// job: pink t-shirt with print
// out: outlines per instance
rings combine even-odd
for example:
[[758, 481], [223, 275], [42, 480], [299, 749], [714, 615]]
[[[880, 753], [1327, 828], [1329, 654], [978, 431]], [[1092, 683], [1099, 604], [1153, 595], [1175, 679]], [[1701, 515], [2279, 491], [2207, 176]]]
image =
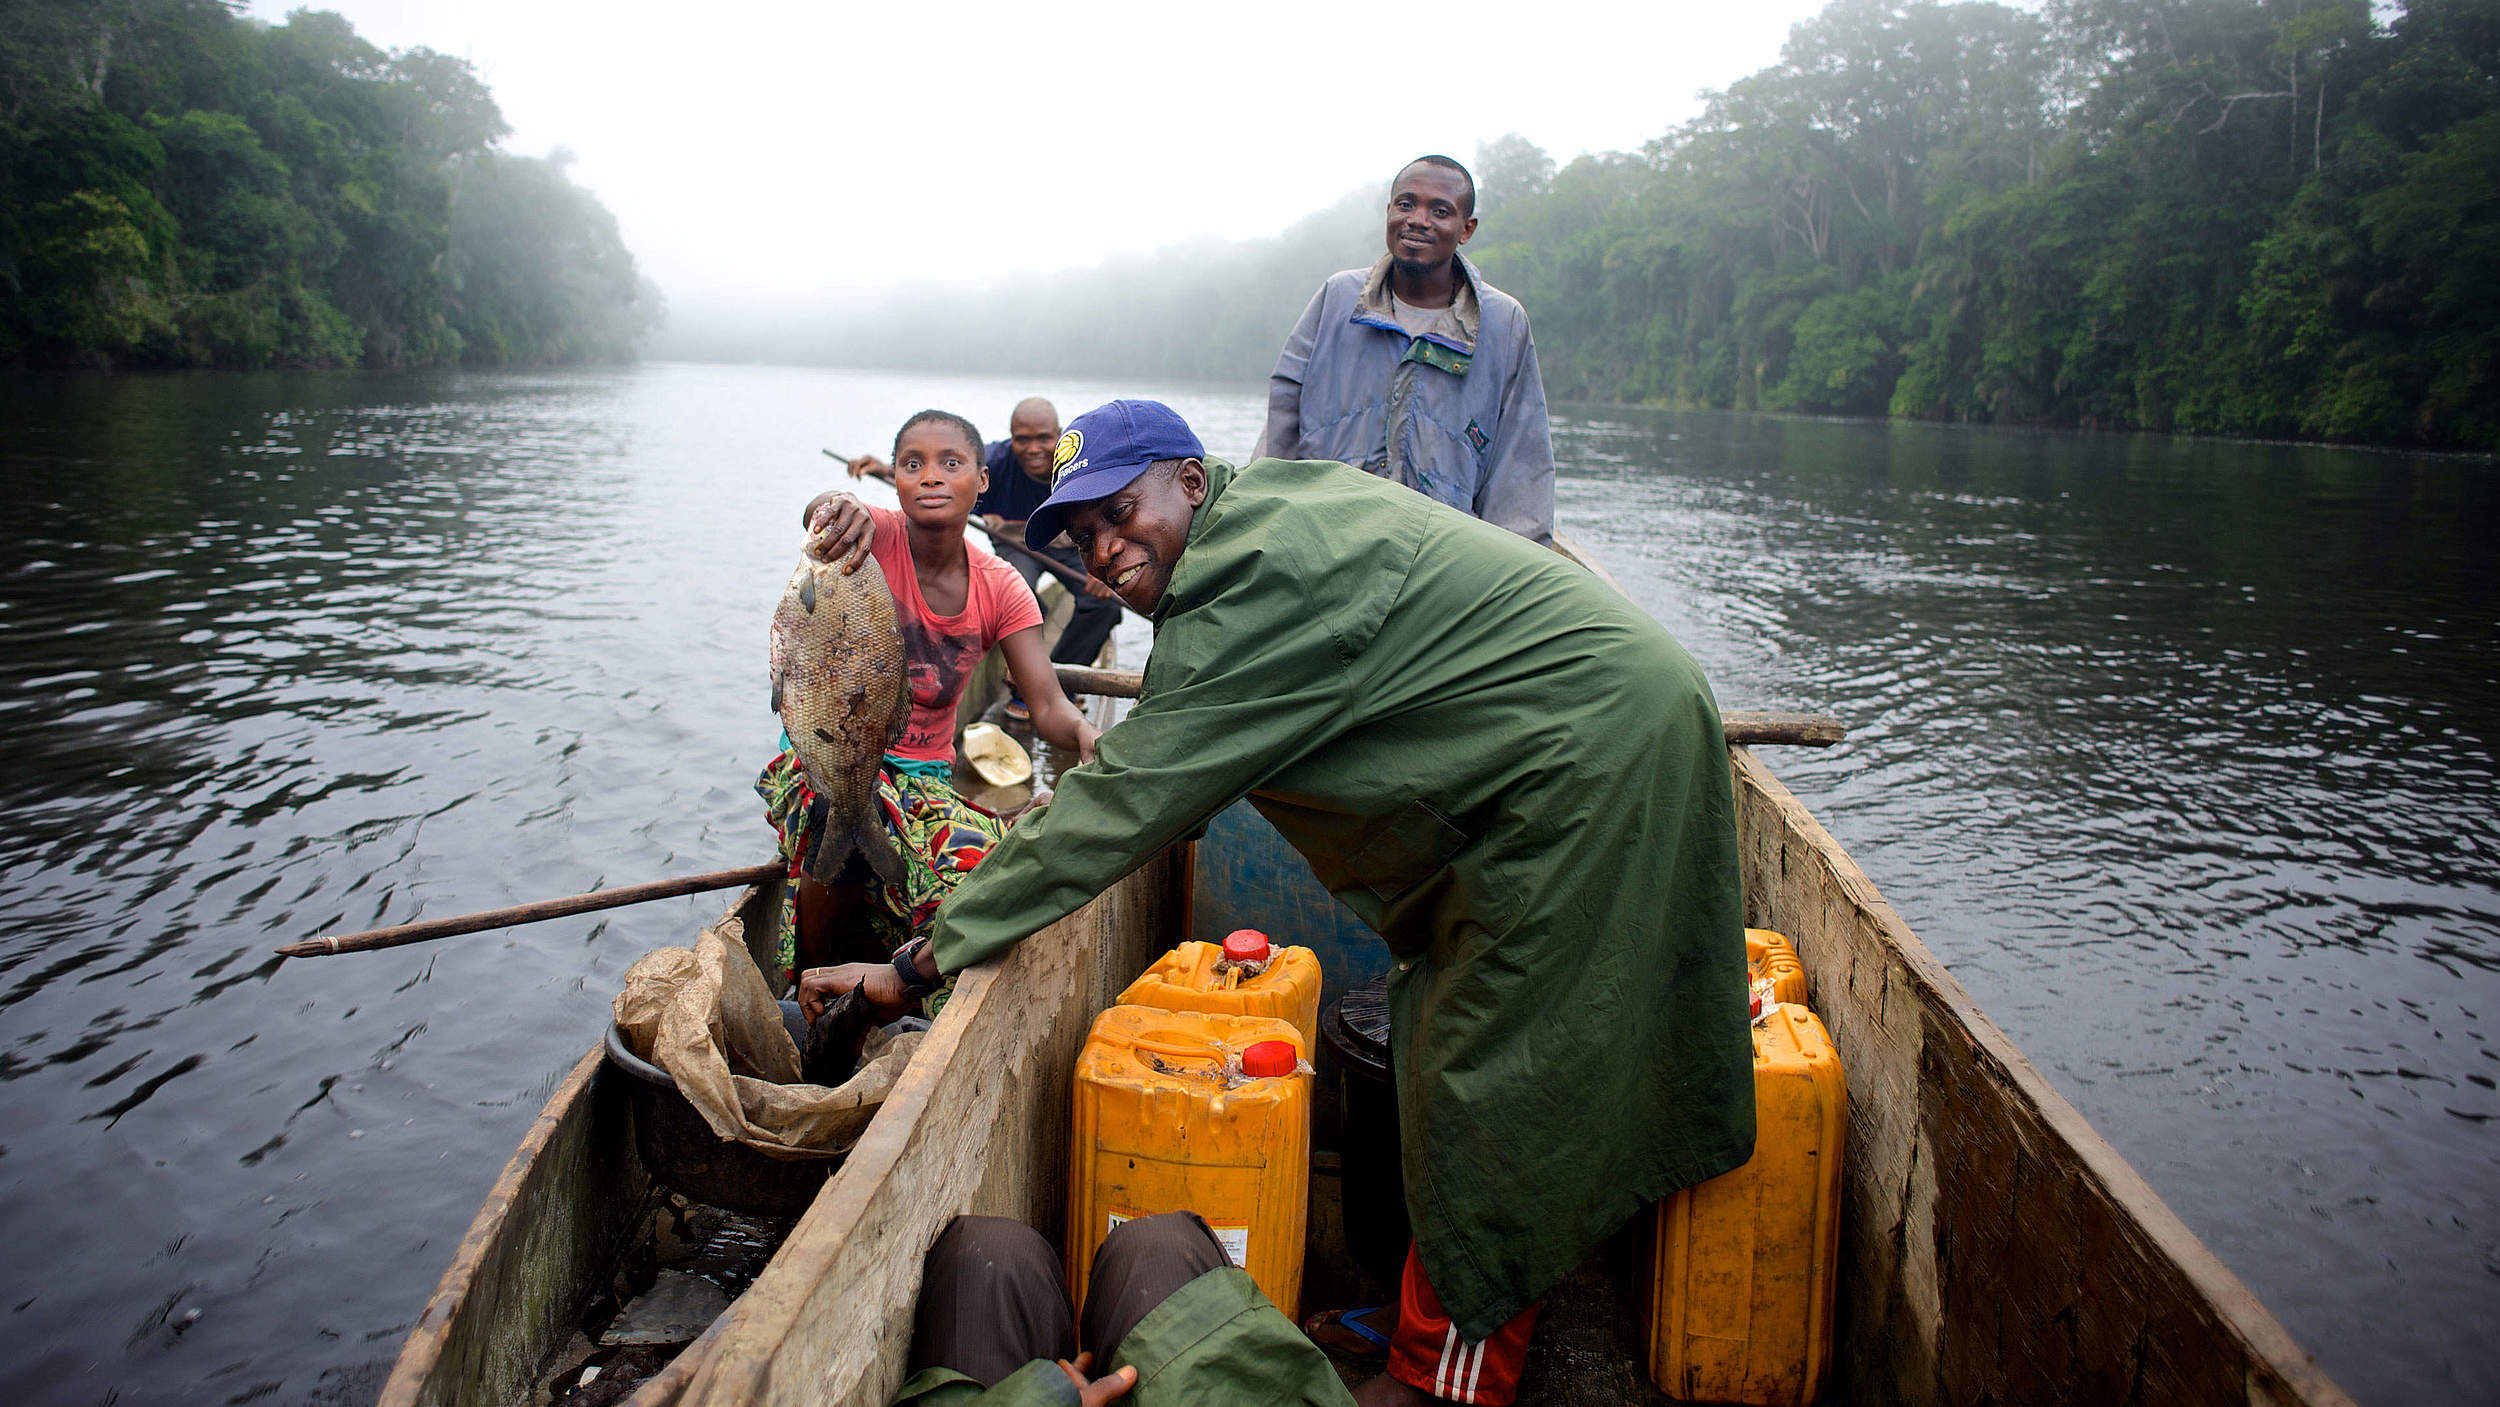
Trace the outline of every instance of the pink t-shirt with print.
[[951, 617], [935, 614], [920, 593], [910, 551], [907, 520], [899, 511], [866, 504], [874, 524], [873, 554], [896, 600], [905, 649], [912, 705], [910, 722], [890, 753], [911, 760], [952, 761], [955, 752], [953, 739], [958, 701], [966, 684], [986, 653], [1002, 638], [1044, 622], [1036, 598], [1016, 571], [992, 553], [967, 541], [968, 587], [964, 609]]

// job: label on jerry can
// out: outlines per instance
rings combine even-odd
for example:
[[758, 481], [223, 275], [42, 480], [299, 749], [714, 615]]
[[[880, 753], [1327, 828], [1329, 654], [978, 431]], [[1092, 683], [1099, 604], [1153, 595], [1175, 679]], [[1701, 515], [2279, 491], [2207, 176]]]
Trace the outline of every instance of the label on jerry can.
[[[1209, 1220], [1207, 1224], [1235, 1267], [1244, 1267], [1248, 1265], [1249, 1229], [1248, 1224], [1228, 1224]], [[1107, 1214], [1106, 1236], [1133, 1217], [1114, 1212]]]

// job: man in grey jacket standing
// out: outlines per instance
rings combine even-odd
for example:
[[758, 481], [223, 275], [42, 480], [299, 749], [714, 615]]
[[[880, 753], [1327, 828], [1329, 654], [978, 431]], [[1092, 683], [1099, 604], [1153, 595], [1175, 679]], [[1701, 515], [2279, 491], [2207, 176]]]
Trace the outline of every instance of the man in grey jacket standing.
[[1394, 180], [1387, 208], [1387, 252], [1373, 267], [1335, 273], [1318, 291], [1285, 343], [1271, 378], [1268, 418], [1254, 455], [1351, 463], [1540, 543], [1552, 542], [1554, 469], [1545, 398], [1527, 317], [1518, 301], [1490, 285], [1458, 250], [1476, 231], [1474, 183], [1463, 165], [1445, 156], [1424, 156], [1408, 164]]

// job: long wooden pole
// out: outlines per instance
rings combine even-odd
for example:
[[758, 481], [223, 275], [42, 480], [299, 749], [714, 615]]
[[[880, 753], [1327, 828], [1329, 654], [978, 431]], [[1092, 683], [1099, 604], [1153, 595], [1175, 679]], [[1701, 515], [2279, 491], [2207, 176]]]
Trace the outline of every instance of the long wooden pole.
[[1790, 745], [1822, 747], [1836, 744], [1846, 739], [1847, 727], [1836, 717], [1816, 713], [1740, 710], [1722, 712], [1723, 733], [1729, 746]]
[[304, 940], [275, 949], [286, 957], [314, 957], [387, 948], [456, 935], [559, 918], [651, 901], [764, 882], [786, 872], [780, 863], [764, 864], [632, 885], [449, 918], [417, 922], [355, 933]]
[[[1747, 710], [1722, 713], [1724, 740], [1731, 746], [1785, 745], [1830, 746], [1846, 739], [1846, 726], [1834, 716], [1813, 713]], [[1073, 695], [1135, 699], [1142, 695], [1142, 674], [1136, 671], [1099, 669], [1059, 663], [1054, 667], [1063, 691]]]
[[1142, 674], [1136, 671], [1105, 669], [1061, 663], [1053, 666], [1063, 691], [1072, 697], [1080, 694], [1098, 697], [1136, 699], [1142, 695]]
[[[1725, 740], [1730, 746], [1789, 745], [1822, 747], [1845, 741], [1847, 727], [1835, 717], [1820, 714], [1746, 710], [1725, 712], [1722, 717]], [[1061, 663], [1055, 666], [1063, 690], [1069, 694], [1132, 699], [1141, 696], [1143, 676], [1133, 671], [1101, 670]], [[1077, 591], [1090, 579], [1014, 540], [992, 531], [975, 518], [970, 525], [980, 529], [996, 546], [1034, 561]], [[847, 465], [849, 459], [828, 448], [820, 452]], [[1600, 576], [1620, 592], [1622, 588], [1601, 572]]]
[[[515, 926], [651, 901], [764, 882], [785, 873], [779, 862], [626, 886], [477, 913], [289, 943], [275, 950], [286, 957], [313, 957], [382, 949], [491, 929]], [[1847, 731], [1839, 719], [1820, 714], [1759, 711], [1732, 711], [1721, 714], [1725, 739], [1730, 746], [1786, 745], [1827, 746], [1843, 741]], [[1063, 664], [1054, 667], [1067, 693], [1135, 699], [1142, 691], [1142, 675], [1136, 671], [1106, 670]]]

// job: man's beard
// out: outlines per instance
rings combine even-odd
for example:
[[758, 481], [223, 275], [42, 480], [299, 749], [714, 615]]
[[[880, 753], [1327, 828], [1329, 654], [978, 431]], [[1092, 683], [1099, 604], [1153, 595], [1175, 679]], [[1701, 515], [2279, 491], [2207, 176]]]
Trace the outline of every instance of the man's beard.
[[1450, 260], [1446, 259], [1436, 262], [1430, 262], [1408, 259], [1392, 253], [1391, 257], [1393, 272], [1409, 281], [1418, 281], [1428, 278], [1438, 271], [1449, 266]]

